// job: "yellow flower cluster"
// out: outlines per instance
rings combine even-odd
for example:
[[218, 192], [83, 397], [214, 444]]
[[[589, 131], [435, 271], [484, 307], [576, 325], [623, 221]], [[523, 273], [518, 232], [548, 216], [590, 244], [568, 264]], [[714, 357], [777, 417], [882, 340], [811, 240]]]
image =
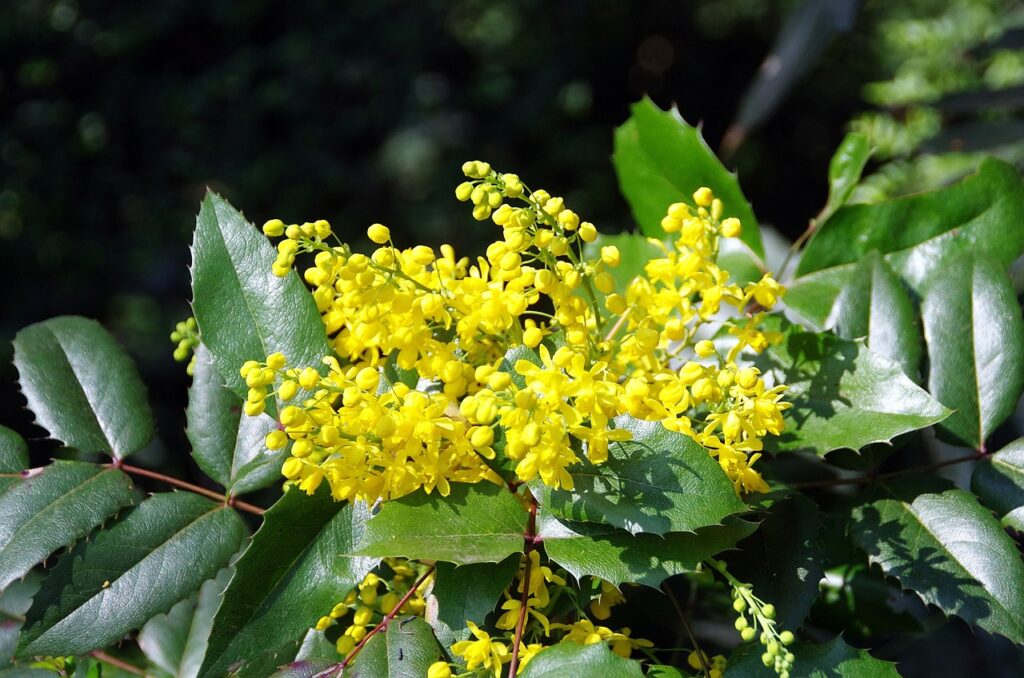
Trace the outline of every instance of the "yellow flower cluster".
[[[609, 443], [629, 439], [628, 432], [614, 428], [613, 418], [625, 413], [695, 437], [716, 457], [738, 492], [764, 490], [766, 484], [752, 467], [765, 436], [782, 432], [783, 386], [768, 387], [755, 369], [738, 365], [742, 351], [762, 352], [772, 338], [760, 331], [761, 310], [770, 309], [785, 291], [770, 275], [741, 287], [716, 263], [720, 237], [737, 237], [743, 228], [736, 218], [723, 218], [724, 205], [705, 187], [693, 193], [693, 204], [671, 204], [661, 225], [674, 239], [621, 291], [609, 271], [622, 262], [615, 246], [598, 247], [596, 229], [546, 190], [529, 190], [516, 175], [496, 172], [486, 163], [472, 161], [462, 167], [468, 179], [456, 188], [456, 198], [472, 202], [475, 219], [491, 219], [503, 232], [479, 259], [457, 258], [452, 246], [396, 248], [386, 227], [375, 223], [366, 234], [379, 247], [366, 256], [335, 240], [327, 221], [287, 225], [277, 219], [265, 223], [264, 232], [281, 239], [273, 273], [286, 276], [299, 255], [312, 255], [312, 265], [303, 271], [338, 357], [325, 358], [326, 376], [309, 366], [286, 368], [282, 357], [247, 363], [241, 371], [251, 389], [245, 412], [256, 414], [270, 393], [291, 404], [281, 409], [281, 429], [267, 436], [271, 450], [291, 444], [291, 457], [284, 466], [285, 476], [310, 493], [326, 478], [336, 499], [389, 499], [423, 488], [447, 494], [449, 481], [498, 480], [485, 463], [501, 450], [523, 483], [539, 477], [549, 486], [572, 489], [571, 466], [580, 462], [573, 439], [584, 442], [587, 458], [597, 465], [608, 459]], [[505, 358], [517, 345], [536, 350], [540, 361]], [[415, 388], [381, 376], [415, 370]], [[726, 327], [718, 344], [701, 338]], [[735, 320], [723, 313], [723, 305], [732, 307]]]
[[187, 374], [192, 375], [195, 367], [195, 357], [194, 352], [200, 341], [197, 323], [193, 316], [177, 323], [175, 329], [170, 335], [170, 341], [176, 345], [173, 355], [175, 361], [182, 362], [189, 360], [186, 370]]
[[708, 678], [723, 678], [725, 674], [725, 670], [727, 666], [727, 658], [723, 655], [718, 655], [709, 658], [706, 653], [699, 651], [693, 651], [688, 654], [687, 661], [688, 665], [695, 670], [702, 670], [706, 664], [708, 671]]

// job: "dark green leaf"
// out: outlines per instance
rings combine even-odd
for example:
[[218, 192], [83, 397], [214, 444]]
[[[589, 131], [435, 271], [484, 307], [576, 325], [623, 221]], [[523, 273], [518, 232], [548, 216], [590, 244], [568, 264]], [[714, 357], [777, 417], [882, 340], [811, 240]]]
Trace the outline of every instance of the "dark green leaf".
[[218, 370], [230, 388], [244, 399], [247, 389], [238, 370], [246, 360], [263, 360], [272, 353], [283, 352], [291, 365], [320, 367], [322, 357], [332, 354], [323, 325], [311, 295], [294, 271], [280, 279], [270, 271], [276, 257], [275, 249], [266, 238], [223, 198], [211, 192], [204, 199], [198, 218], [193, 247], [192, 286], [194, 311], [203, 341], [212, 355]]
[[[4, 426], [0, 426], [0, 474], [16, 474], [26, 469], [28, 465], [28, 450], [27, 445], [23, 438], [14, 431]], [[10, 487], [22, 481], [20, 477], [0, 477], [0, 494]]]
[[25, 614], [31, 606], [32, 598], [40, 587], [40, 579], [35, 572], [31, 572], [26, 578], [11, 583], [0, 594], [0, 667], [5, 666], [11, 662], [15, 653], [21, 628], [24, 622]]
[[641, 678], [643, 673], [638, 662], [620, 657], [612, 652], [605, 643], [584, 645], [568, 642], [561, 642], [542, 650], [530, 660], [520, 674], [521, 678], [563, 678], [567, 676], [599, 676], [603, 678]]
[[1011, 165], [995, 159], [987, 159], [977, 173], [950, 187], [875, 204], [860, 204], [843, 207], [832, 216], [815, 235], [804, 252], [797, 270], [797, 277], [810, 274], [835, 276], [843, 271], [828, 271], [835, 268], [851, 268], [873, 250], [883, 253], [887, 262], [915, 292], [922, 293], [933, 274], [945, 274], [949, 258], [974, 253], [979, 259], [990, 259], [1005, 269], [1024, 251], [1024, 229], [1016, 227], [1024, 220], [1024, 186], [1018, 173]]
[[951, 266], [947, 274], [937, 279], [923, 298], [922, 311], [930, 365], [928, 380], [929, 391], [943, 404], [956, 410], [939, 426], [975, 450], [982, 446], [988, 437], [1013, 411], [1024, 385], [1024, 321], [1005, 268], [993, 260], [967, 260]]
[[19, 373], [19, 384], [38, 423], [54, 438], [69, 446], [84, 452], [103, 452], [119, 460], [144, 447], [153, 436], [154, 426], [144, 387], [133, 362], [113, 338], [95, 321], [79, 317], [64, 316], [31, 325], [19, 331], [14, 340], [14, 361]]
[[244, 416], [242, 412], [242, 401], [226, 387], [207, 349], [201, 344], [196, 351], [195, 367], [192, 385], [189, 390], [189, 405], [186, 412], [188, 424], [187, 434], [192, 445], [192, 455], [203, 471], [233, 494], [242, 494], [270, 485], [281, 478], [280, 469], [287, 454], [285, 450], [274, 452], [266, 450], [265, 436], [277, 426], [274, 418], [264, 414], [256, 417]]
[[81, 462], [57, 461], [48, 466], [33, 471], [32, 475], [0, 495], [0, 549], [0, 590], [21, 577], [56, 550], [84, 536], [116, 511], [132, 503], [130, 480], [119, 470]]
[[774, 373], [776, 382], [789, 386], [784, 398], [794, 406], [785, 412], [786, 428], [780, 437], [766, 439], [766, 446], [773, 451], [812, 451], [821, 456], [833, 450], [846, 448], [857, 450], [871, 443], [887, 443], [897, 435], [929, 426], [947, 417], [950, 412], [906, 377], [897, 364], [876, 355], [861, 344], [842, 339], [830, 334], [811, 333], [772, 316], [765, 324], [783, 331], [782, 338], [754, 361], [764, 371]]
[[573, 491], [553, 490], [541, 482], [532, 482], [530, 487], [541, 506], [559, 517], [579, 521], [608, 523], [632, 533], [648, 532], [658, 534], [693, 531], [701, 527], [720, 524], [726, 516], [746, 510], [746, 505], [736, 496], [732, 483], [706, 449], [688, 436], [668, 430], [658, 422], [647, 422], [624, 416], [615, 420], [616, 427], [632, 432], [632, 440], [611, 445], [607, 462], [596, 466], [585, 462], [569, 469], [575, 485]]
[[496, 564], [482, 563], [458, 566], [444, 562], [437, 562], [435, 580], [432, 592], [438, 603], [436, 618], [457, 631], [463, 628], [466, 620], [481, 620], [490, 612], [496, 608], [502, 593], [511, 584], [520, 562], [520, 557], [515, 554]]
[[[809, 678], [900, 678], [894, 663], [876, 659], [867, 652], [850, 646], [839, 636], [824, 644], [797, 643], [790, 649], [796, 657], [791, 675]], [[765, 667], [761, 661], [762, 647], [756, 643], [740, 645], [729, 659], [727, 672], [730, 678], [773, 678], [777, 675], [772, 668]]]
[[971, 479], [971, 489], [985, 505], [994, 510], [1001, 519], [1003, 524], [1019, 531], [1024, 531], [1024, 437], [1007, 444], [1004, 448], [977, 464]]
[[315, 678], [322, 675], [330, 669], [337, 666], [337, 662], [322, 660], [299, 660], [283, 666], [271, 675], [271, 678]]
[[832, 214], [846, 203], [860, 179], [863, 170], [871, 154], [871, 150], [866, 136], [858, 133], [848, 133], [843, 140], [831, 159], [829, 167], [829, 195], [826, 206], [818, 220], [818, 224], [823, 224]]
[[725, 525], [703, 528], [694, 533], [670, 533], [664, 536], [648, 534], [633, 535], [625, 531], [609, 526], [590, 523], [576, 523], [557, 519], [544, 511], [538, 516], [538, 530], [547, 555], [577, 578], [589, 575], [600, 577], [616, 585], [629, 582], [638, 583], [657, 588], [664, 579], [673, 575], [693, 571], [701, 561], [734, 546], [736, 542], [752, 534], [758, 528], [756, 524], [734, 519], [729, 520]]
[[203, 581], [215, 575], [238, 550], [245, 535], [245, 526], [233, 510], [192, 493], [157, 493], [108, 528], [80, 543], [57, 563], [35, 598], [22, 634], [19, 655], [80, 655], [110, 644], [197, 590]]
[[429, 625], [420, 618], [412, 616], [399, 616], [387, 626], [386, 632], [378, 634], [368, 642], [352, 662], [345, 675], [350, 675], [356, 678], [423, 678], [427, 673], [429, 666], [440, 659], [442, 655], [440, 648]]
[[359, 539], [369, 512], [362, 506], [334, 502], [325, 487], [311, 497], [296, 490], [288, 491], [264, 516], [264, 522], [235, 566], [236, 572], [227, 589], [215, 619], [205, 660], [199, 675], [219, 677], [236, 668], [242, 676], [263, 676], [292, 659], [306, 632], [376, 565], [377, 559], [352, 557], [354, 545]]
[[660, 239], [666, 236], [660, 224], [670, 204], [677, 202], [692, 203], [692, 194], [700, 187], [707, 186], [724, 202], [724, 217], [737, 217], [743, 225], [742, 239], [759, 258], [764, 254], [756, 218], [742, 193], [735, 175], [727, 171], [704, 140], [699, 130], [687, 124], [675, 109], [663, 111], [646, 97], [631, 107], [632, 116], [615, 131], [613, 160], [621, 189], [643, 233]]
[[974, 496], [956, 488], [940, 494], [922, 494], [911, 502], [886, 498], [854, 509], [851, 531], [854, 539], [867, 553], [870, 561], [879, 565], [886, 575], [896, 578], [904, 588], [913, 591], [926, 602], [991, 632], [1003, 635], [1017, 643], [1024, 642], [1024, 566], [1014, 543], [989, 511], [978, 504]]
[[438, 560], [462, 564], [500, 561], [512, 554], [522, 552], [527, 514], [519, 500], [506, 489], [488, 482], [474, 484], [452, 483], [450, 496], [445, 497], [436, 492], [429, 495], [421, 490], [401, 498], [383, 503], [379, 513], [367, 521], [363, 537], [359, 542], [356, 554], [379, 557], [400, 556], [412, 559]]

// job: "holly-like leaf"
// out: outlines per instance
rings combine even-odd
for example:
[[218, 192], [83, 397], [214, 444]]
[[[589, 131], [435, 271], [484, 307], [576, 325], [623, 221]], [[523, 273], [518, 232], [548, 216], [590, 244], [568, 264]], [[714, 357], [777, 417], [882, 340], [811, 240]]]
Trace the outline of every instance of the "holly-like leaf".
[[166, 614], [157, 615], [148, 621], [138, 635], [138, 643], [148, 659], [160, 668], [178, 678], [193, 678], [197, 676], [205, 654], [214, 616], [219, 606], [222, 594], [233, 572], [231, 568], [225, 568], [214, 578], [203, 583], [197, 596], [180, 601]]
[[325, 486], [312, 497], [294, 489], [289, 491], [265, 513], [263, 524], [235, 566], [236, 572], [224, 594], [223, 601], [216, 615], [200, 676], [219, 677], [230, 671], [238, 671], [240, 676], [264, 676], [291, 660], [307, 631], [360, 581], [377, 563], [378, 559], [353, 557], [354, 546], [359, 540], [368, 512], [364, 506], [334, 502]]
[[40, 589], [27, 616], [19, 648], [20, 656], [82, 654], [115, 642], [131, 630], [142, 628], [145, 622], [196, 591], [205, 580], [215, 575], [239, 548], [245, 536], [245, 526], [233, 509], [191, 493], [174, 492], [154, 495], [111, 526], [79, 544], [60, 560]]
[[994, 454], [978, 463], [973, 472], [971, 480], [971, 489], [979, 498], [981, 502], [994, 511], [1001, 519], [1004, 525], [1019, 531], [1024, 531], [1024, 437], [1010, 443]]
[[967, 259], [950, 266], [947, 274], [938, 278], [928, 290], [922, 302], [922, 313], [929, 358], [928, 386], [931, 393], [943, 404], [955, 410], [939, 427], [975, 450], [982, 446], [990, 434], [1012, 413], [1024, 386], [1024, 320], [1009, 278], [1003, 266], [993, 260]]
[[442, 653], [430, 627], [423, 619], [410, 615], [400, 616], [387, 625], [387, 630], [371, 638], [352, 662], [346, 673], [361, 678], [421, 678], [427, 675], [427, 670], [431, 664], [441, 659]]
[[[0, 426], [0, 474], [16, 474], [26, 469], [28, 465], [28, 450], [27, 445], [23, 438], [14, 431], [4, 426]], [[22, 481], [20, 477], [0, 477], [0, 494], [10, 487]]]
[[893, 498], [879, 500], [860, 506], [853, 511], [851, 529], [855, 542], [866, 551], [871, 562], [879, 565], [885, 574], [898, 580], [903, 587], [914, 592], [927, 603], [938, 607], [947, 614], [957, 616], [990, 632], [1002, 635], [1017, 643], [1024, 642], [1024, 565], [1014, 543], [991, 513], [979, 504], [973, 495], [957, 488], [938, 494], [922, 494], [911, 502]]
[[276, 421], [266, 413], [252, 418], [242, 414], [242, 401], [226, 386], [208, 350], [202, 344], [196, 349], [195, 366], [186, 415], [188, 423], [187, 435], [192, 445], [192, 455], [202, 470], [231, 493], [237, 495], [263, 488], [280, 479], [280, 468], [287, 454], [285, 450], [274, 452], [267, 450], [264, 440], [267, 434], [276, 428]]
[[1024, 229], [1016, 227], [1024, 220], [1024, 183], [1014, 167], [996, 159], [986, 159], [977, 173], [950, 187], [879, 203], [850, 205], [838, 210], [814, 236], [804, 252], [797, 270], [797, 278], [811, 274], [835, 278], [850, 270], [870, 252], [876, 250], [884, 254], [887, 262], [916, 293], [922, 293], [933, 275], [944, 275], [950, 260], [968, 254], [993, 261], [1005, 270], [1024, 250]]
[[820, 295], [822, 280], [813, 285], [804, 285], [797, 281], [786, 294], [786, 305], [817, 328], [823, 330], [832, 330], [841, 337], [848, 339], [866, 338], [868, 347], [875, 353], [900, 364], [905, 374], [913, 379], [916, 375], [922, 351], [921, 332], [913, 303], [902, 282], [877, 251], [869, 254], [837, 282], [839, 288]]
[[436, 560], [461, 564], [489, 562], [495, 563], [523, 550], [523, 536], [526, 530], [527, 514], [519, 500], [506, 489], [488, 482], [474, 484], [452, 483], [450, 496], [445, 497], [436, 491], [429, 495], [421, 490], [401, 498], [385, 502], [377, 515], [366, 521], [365, 531], [355, 552], [359, 555], [381, 557], [400, 556], [412, 559]]
[[612, 652], [605, 643], [599, 643], [584, 645], [568, 642], [560, 642], [542, 650], [531, 659], [519, 675], [523, 678], [562, 678], [566, 676], [599, 676], [603, 678], [640, 678], [644, 675], [638, 662], [620, 657]]
[[741, 190], [736, 176], [724, 167], [704, 140], [699, 129], [687, 124], [676, 109], [664, 112], [646, 97], [632, 106], [630, 119], [615, 131], [613, 161], [622, 191], [643, 233], [660, 239], [666, 236], [660, 224], [670, 204], [678, 202], [692, 203], [692, 193], [702, 186], [708, 187], [724, 202], [723, 217], [738, 217], [743, 227], [741, 238], [757, 256], [763, 258], [764, 252], [756, 218]]
[[35, 565], [57, 550], [86, 535], [109, 516], [132, 502], [131, 485], [127, 475], [116, 469], [80, 462], [56, 461], [50, 465], [36, 471], [0, 495], [0, 576], [0, 590], [23, 576]]
[[[837, 636], [826, 644], [797, 643], [790, 648], [796, 658], [790, 674], [810, 678], [900, 678], [894, 664], [874, 658], [866, 651], [850, 647], [841, 637]], [[727, 671], [730, 678], [774, 678], [776, 674], [773, 668], [765, 667], [761, 659], [763, 647], [755, 643], [740, 645], [729, 658]]]
[[466, 620], [480, 620], [497, 607], [503, 591], [510, 585], [520, 563], [520, 556], [513, 555], [498, 563], [480, 563], [458, 566], [444, 562], [437, 563], [434, 586], [431, 592], [438, 602], [436, 618], [457, 632], [464, 627]]
[[821, 456], [833, 450], [849, 448], [855, 451], [871, 443], [887, 443], [895, 436], [932, 425], [949, 415], [949, 411], [905, 376], [898, 365], [869, 351], [862, 343], [848, 341], [832, 335], [809, 332], [772, 316], [765, 321], [770, 330], [782, 330], [782, 337], [754, 361], [765, 372], [773, 372], [776, 383], [788, 385], [784, 398], [794, 406], [785, 412], [786, 428], [779, 437], [768, 437], [766, 447], [773, 451], [811, 451]]
[[829, 180], [829, 194], [825, 209], [818, 219], [818, 223], [822, 224], [848, 201], [859, 181], [864, 168], [871, 154], [871, 150], [867, 137], [859, 133], [848, 133], [839, 146], [830, 161], [828, 176]]
[[14, 361], [19, 373], [19, 385], [38, 424], [66, 446], [85, 452], [101, 452], [119, 459], [139, 450], [149, 442], [154, 432], [154, 424], [144, 387], [133, 362], [107, 331], [95, 321], [80, 317], [64, 316], [31, 325], [19, 331], [14, 340]]
[[757, 528], [756, 524], [732, 518], [725, 525], [703, 528], [694, 533], [671, 533], [664, 535], [640, 534], [634, 535], [612, 526], [561, 520], [542, 511], [538, 518], [538, 531], [548, 556], [578, 578], [589, 575], [602, 578], [616, 585], [627, 582], [638, 583], [657, 588], [664, 579], [677, 574], [694, 571], [700, 562], [734, 546], [737, 542], [753, 533]]
[[737, 497], [731, 482], [706, 449], [687, 436], [668, 430], [658, 422], [647, 422], [625, 416], [615, 419], [616, 428], [630, 431], [632, 440], [610, 445], [608, 461], [599, 465], [584, 462], [569, 469], [575, 485], [573, 491], [555, 490], [538, 481], [529, 484], [541, 507], [559, 517], [579, 521], [607, 523], [634, 533], [648, 532], [657, 534], [692, 531], [702, 527], [719, 524], [726, 516], [747, 510], [745, 504]]
[[220, 374], [232, 390], [241, 397], [246, 397], [247, 388], [238, 370], [246, 360], [265, 360], [269, 354], [283, 352], [291, 365], [320, 367], [322, 357], [332, 354], [323, 324], [311, 295], [294, 270], [279, 278], [270, 270], [276, 258], [275, 249], [265, 237], [222, 197], [210, 192], [204, 200], [198, 217], [193, 246], [192, 286], [194, 312], [203, 342], [209, 350]]

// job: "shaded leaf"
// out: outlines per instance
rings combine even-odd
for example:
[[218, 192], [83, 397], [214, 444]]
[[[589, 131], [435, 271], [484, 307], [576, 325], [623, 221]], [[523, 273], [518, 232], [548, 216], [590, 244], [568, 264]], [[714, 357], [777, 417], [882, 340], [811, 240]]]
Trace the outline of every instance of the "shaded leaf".
[[605, 643], [582, 645], [570, 642], [562, 642], [543, 649], [531, 659], [519, 675], [523, 678], [562, 678], [566, 676], [601, 676], [601, 678], [641, 678], [643, 673], [638, 662], [620, 657], [612, 652]]
[[1003, 524], [1019, 531], [1024, 531], [1024, 437], [1010, 443], [999, 451], [978, 463], [973, 472], [971, 480], [971, 489], [985, 505], [993, 510], [1001, 519]]
[[271, 678], [315, 678], [337, 665], [337, 662], [325, 660], [297, 660], [281, 667], [271, 675]]
[[[842, 141], [830, 161], [828, 174], [829, 182], [829, 195], [826, 206], [818, 220], [819, 224], [823, 223], [837, 210], [845, 204], [852, 194], [861, 177], [864, 168], [871, 154], [871, 150], [867, 137], [858, 133], [848, 133]], [[850, 4], [859, 4], [857, 0]]]
[[458, 566], [445, 562], [437, 562], [435, 580], [431, 594], [437, 599], [438, 606], [436, 618], [454, 630], [462, 630], [466, 620], [480, 620], [497, 607], [503, 591], [510, 586], [520, 564], [521, 556], [513, 555], [496, 564], [480, 563]]
[[[0, 426], [0, 474], [15, 474], [27, 469], [29, 461], [27, 445], [23, 438], [14, 431], [4, 426]], [[22, 481], [20, 477], [0, 477], [0, 494], [10, 487]]]
[[154, 424], [144, 387], [133, 362], [107, 331], [95, 321], [80, 317], [64, 316], [31, 325], [19, 331], [14, 340], [14, 363], [19, 373], [19, 385], [39, 424], [64, 445], [86, 452], [102, 452], [118, 459], [139, 450], [149, 442], [154, 432]]
[[852, 514], [851, 533], [857, 544], [866, 551], [871, 562], [879, 565], [886, 575], [897, 579], [904, 588], [914, 592], [927, 603], [938, 607], [948, 615], [955, 615], [990, 632], [1002, 635], [1017, 643], [1024, 642], [1024, 566], [1014, 543], [987, 509], [983, 508], [971, 494], [957, 488], [939, 494], [922, 494], [911, 502], [898, 499], [884, 499], [857, 507]]
[[28, 613], [19, 648], [20, 656], [83, 654], [114, 642], [132, 630], [141, 628], [145, 622], [197, 590], [205, 580], [216, 574], [239, 549], [246, 530], [236, 511], [194, 494], [174, 492], [153, 495], [111, 526], [79, 544], [60, 560], [43, 584]]
[[32, 598], [40, 587], [40, 578], [37, 572], [31, 572], [24, 579], [13, 582], [0, 593], [0, 667], [8, 665], [13, 659], [16, 649], [21, 628], [24, 622], [25, 614], [31, 606]]
[[[791, 650], [796, 657], [792, 674], [809, 678], [899, 678], [895, 664], [874, 658], [867, 652], [850, 646], [839, 635], [826, 644], [796, 643]], [[761, 661], [762, 647], [756, 643], [740, 645], [729, 658], [728, 676], [742, 678], [773, 678], [776, 674], [773, 668], [765, 667]]]
[[430, 627], [423, 619], [409, 615], [397, 617], [388, 624], [386, 631], [371, 638], [346, 670], [346, 674], [358, 678], [421, 678], [426, 675], [430, 665], [441, 658], [442, 653]]
[[55, 461], [50, 465], [38, 470], [0, 496], [0, 575], [0, 590], [23, 576], [35, 565], [57, 550], [86, 535], [109, 516], [133, 502], [129, 478], [119, 470], [83, 462]]
[[955, 410], [939, 427], [974, 449], [981, 447], [990, 434], [1012, 413], [1024, 386], [1024, 321], [1006, 269], [994, 261], [969, 259], [949, 267], [948, 273], [935, 281], [922, 300], [922, 314], [930, 364], [928, 379], [929, 391], [943, 404]]

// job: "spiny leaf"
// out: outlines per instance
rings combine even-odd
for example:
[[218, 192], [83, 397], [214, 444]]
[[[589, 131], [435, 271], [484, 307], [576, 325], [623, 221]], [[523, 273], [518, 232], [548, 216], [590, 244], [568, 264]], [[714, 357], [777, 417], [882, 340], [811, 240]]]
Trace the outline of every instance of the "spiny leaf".
[[427, 675], [427, 668], [442, 657], [441, 650], [429, 625], [420, 618], [410, 615], [400, 616], [387, 625], [386, 632], [380, 633], [370, 639], [349, 667], [350, 675], [360, 678], [421, 678]]
[[510, 586], [521, 561], [520, 555], [513, 555], [498, 563], [480, 563], [458, 566], [444, 562], [437, 563], [434, 587], [431, 592], [438, 604], [436, 618], [457, 632], [464, 627], [466, 620], [480, 620], [496, 608], [503, 591]]
[[999, 451], [977, 464], [971, 477], [971, 489], [985, 505], [995, 511], [1005, 525], [1019, 531], [1024, 531], [1024, 437], [1010, 443]]
[[[790, 648], [796, 658], [791, 674], [810, 678], [900, 678], [894, 664], [874, 658], [866, 651], [850, 647], [841, 637], [837, 636], [825, 644], [798, 643]], [[728, 662], [728, 676], [740, 678], [774, 678], [776, 674], [773, 668], [765, 667], [761, 659], [763, 648], [755, 643], [741, 645], [734, 651]]]

